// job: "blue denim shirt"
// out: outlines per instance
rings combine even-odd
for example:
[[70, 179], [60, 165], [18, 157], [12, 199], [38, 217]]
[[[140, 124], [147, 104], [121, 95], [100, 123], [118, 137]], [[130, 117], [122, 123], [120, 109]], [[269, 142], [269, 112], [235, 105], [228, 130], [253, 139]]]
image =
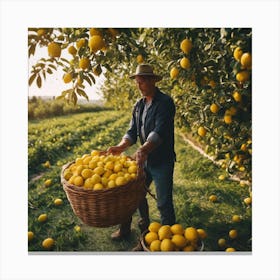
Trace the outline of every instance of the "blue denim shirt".
[[148, 140], [156, 143], [156, 148], [148, 155], [148, 164], [153, 165], [168, 161], [173, 163], [176, 159], [174, 148], [174, 118], [176, 109], [173, 101], [171, 97], [163, 93], [157, 88], [156, 93], [152, 101], [152, 103], [147, 110], [144, 125], [144, 136], [141, 132], [142, 122], [142, 116], [145, 105], [145, 97], [138, 100], [134, 106], [130, 123], [130, 127], [124, 137], [129, 139], [132, 144], [136, 143], [139, 136], [141, 145]]

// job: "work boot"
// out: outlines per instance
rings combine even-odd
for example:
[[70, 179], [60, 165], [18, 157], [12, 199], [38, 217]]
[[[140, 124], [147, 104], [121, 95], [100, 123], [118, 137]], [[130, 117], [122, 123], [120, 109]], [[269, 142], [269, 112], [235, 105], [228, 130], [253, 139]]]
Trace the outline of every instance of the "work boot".
[[115, 232], [111, 234], [111, 239], [115, 241], [120, 241], [129, 238], [131, 233], [131, 223], [132, 219], [131, 217], [128, 221], [120, 225], [120, 228]]
[[138, 226], [141, 232], [141, 234], [147, 230], [148, 230], [149, 224], [150, 224], [149, 220], [141, 218], [138, 220]]

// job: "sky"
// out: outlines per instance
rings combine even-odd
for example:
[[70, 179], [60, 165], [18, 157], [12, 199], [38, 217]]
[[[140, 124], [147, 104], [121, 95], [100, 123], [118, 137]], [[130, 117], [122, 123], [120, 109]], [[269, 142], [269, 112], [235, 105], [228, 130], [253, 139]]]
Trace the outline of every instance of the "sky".
[[[71, 88], [71, 83], [65, 84], [62, 79], [64, 73], [60, 67], [57, 71], [52, 74], [47, 74], [46, 79], [47, 80], [43, 80], [41, 88], [38, 88], [35, 80], [29, 88], [28, 91], [28, 96], [59, 96], [63, 90]], [[95, 85], [91, 86], [86, 82], [84, 83], [86, 92], [90, 100], [98, 100], [102, 98], [97, 92], [101, 85], [104, 80], [104, 76], [102, 75], [99, 77], [95, 77], [96, 81]], [[32, 68], [32, 65], [36, 64], [39, 59], [44, 57], [45, 58], [49, 58], [47, 50], [47, 47], [42, 47], [37, 46], [35, 55], [30, 57], [28, 62], [29, 66], [28, 73], [28, 77], [30, 77], [30, 72]], [[67, 59], [72, 59], [72, 57], [65, 48], [62, 52], [61, 56]], [[84, 99], [86, 98], [78, 96], [79, 99]]]

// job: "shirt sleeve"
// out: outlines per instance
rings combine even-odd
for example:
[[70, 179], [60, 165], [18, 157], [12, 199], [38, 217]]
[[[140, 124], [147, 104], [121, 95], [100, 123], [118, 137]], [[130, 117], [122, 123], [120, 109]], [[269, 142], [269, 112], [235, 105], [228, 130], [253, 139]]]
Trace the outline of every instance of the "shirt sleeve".
[[136, 103], [133, 109], [132, 117], [130, 121], [129, 128], [126, 133], [123, 137], [124, 139], [128, 139], [132, 144], [135, 144], [137, 141], [137, 124], [136, 120], [137, 110], [139, 110], [139, 108], [138, 103]]

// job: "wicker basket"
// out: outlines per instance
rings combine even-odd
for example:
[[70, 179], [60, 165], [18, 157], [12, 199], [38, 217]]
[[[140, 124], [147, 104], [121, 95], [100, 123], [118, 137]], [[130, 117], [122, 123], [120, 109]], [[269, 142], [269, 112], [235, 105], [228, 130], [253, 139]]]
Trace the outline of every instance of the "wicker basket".
[[143, 170], [139, 172], [136, 179], [123, 186], [101, 190], [87, 190], [68, 183], [63, 176], [64, 170], [70, 166], [73, 162], [70, 162], [62, 167], [61, 180], [63, 187], [75, 215], [80, 218], [83, 223], [90, 226], [99, 227], [108, 227], [126, 222], [129, 217], [131, 217], [138, 207], [139, 203], [146, 195], [145, 184], [145, 178]]
[[[147, 230], [143, 232], [141, 236], [140, 241], [144, 251], [149, 252], [151, 252], [147, 246], [145, 242], [145, 236], [149, 231]], [[201, 239], [200, 242], [199, 240], [200, 244], [198, 248], [197, 247], [197, 251], [203, 251], [204, 249], [204, 243]], [[164, 251], [163, 253], [165, 253]], [[180, 253], [182, 253], [181, 251]], [[183, 253], [185, 253], [184, 251]]]

